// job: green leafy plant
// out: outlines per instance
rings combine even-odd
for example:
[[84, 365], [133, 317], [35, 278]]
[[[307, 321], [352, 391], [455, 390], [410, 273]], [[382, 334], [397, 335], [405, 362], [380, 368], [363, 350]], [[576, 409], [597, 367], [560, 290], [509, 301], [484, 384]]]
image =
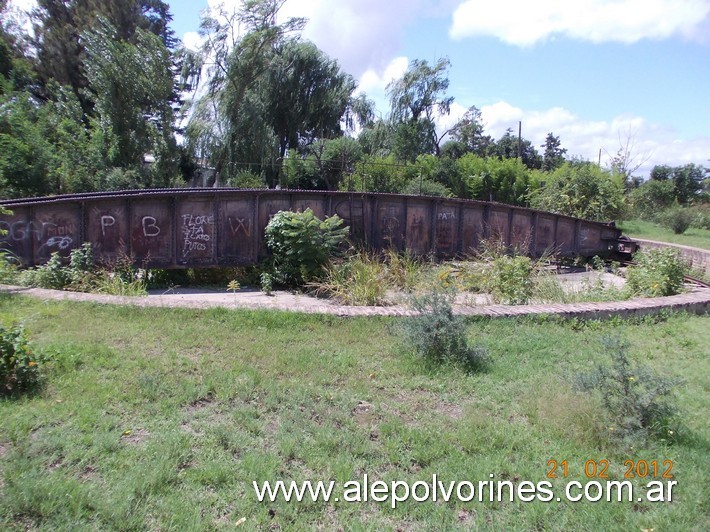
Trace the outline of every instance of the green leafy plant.
[[607, 430], [614, 436], [624, 438], [645, 438], [654, 434], [666, 438], [675, 434], [674, 421], [677, 410], [670, 400], [672, 392], [678, 381], [657, 375], [649, 368], [641, 365], [629, 357], [629, 345], [617, 338], [607, 337], [602, 340], [602, 347], [609, 353], [612, 362], [610, 366], [600, 365], [591, 372], [577, 375], [575, 386], [578, 390], [598, 394], [608, 415]]
[[467, 338], [465, 321], [463, 317], [454, 315], [452, 306], [453, 292], [440, 290], [436, 290], [420, 295], [411, 297], [411, 306], [418, 314], [405, 320], [402, 325], [405, 340], [417, 355], [428, 362], [437, 363], [450, 363], [463, 366], [471, 370], [480, 370], [488, 363], [488, 353], [484, 348], [470, 346]]
[[676, 206], [664, 211], [660, 217], [662, 225], [671, 230], [676, 234], [683, 234], [692, 225], [696, 218], [696, 214], [688, 208]]
[[68, 268], [63, 265], [62, 260], [58, 253], [52, 253], [48, 262], [33, 269], [29, 269], [23, 272], [21, 276], [21, 282], [23, 285], [51, 289], [63, 289], [69, 286], [72, 282], [72, 275]]
[[10, 252], [5, 250], [0, 250], [0, 283], [6, 284], [15, 282], [18, 277], [18, 261], [14, 255]]
[[31, 390], [39, 385], [43, 366], [50, 361], [51, 357], [35, 350], [32, 346], [23, 325], [19, 324], [8, 326], [0, 325], [0, 395], [9, 395]]
[[268, 296], [271, 296], [273, 291], [273, 276], [268, 272], [262, 272], [260, 276], [260, 283], [261, 291]]
[[534, 286], [533, 278], [534, 270], [533, 261], [529, 258], [521, 255], [517, 256], [508, 256], [504, 255], [497, 258], [490, 264], [486, 285], [495, 302], [510, 304], [527, 304], [533, 294]]
[[688, 266], [677, 251], [671, 248], [651, 248], [638, 252], [634, 257], [635, 264], [629, 267], [626, 272], [627, 282], [627, 288], [631, 294], [653, 297], [674, 295], [680, 293], [683, 288], [684, 277], [688, 270]]
[[316, 217], [310, 208], [303, 212], [279, 211], [270, 221], [265, 230], [265, 242], [273, 254], [273, 266], [275, 279], [280, 283], [300, 286], [309, 281], [322, 275], [323, 267], [343, 244], [348, 236], [349, 228], [343, 226], [343, 220], [336, 215], [329, 217], [322, 221]]
[[90, 243], [84, 243], [82, 246], [71, 251], [68, 265], [65, 265], [63, 260], [57, 252], [52, 253], [48, 262], [35, 268], [24, 271], [21, 276], [21, 281], [24, 285], [59, 290], [71, 287], [79, 290], [90, 291], [93, 286], [94, 277], [93, 272], [93, 252]]

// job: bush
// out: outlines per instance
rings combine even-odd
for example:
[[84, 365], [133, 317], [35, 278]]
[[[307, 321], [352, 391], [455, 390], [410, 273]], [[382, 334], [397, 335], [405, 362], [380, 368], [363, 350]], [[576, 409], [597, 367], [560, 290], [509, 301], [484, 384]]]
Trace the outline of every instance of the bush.
[[6, 284], [15, 282], [18, 274], [18, 266], [17, 268], [18, 261], [15, 256], [8, 251], [0, 250], [0, 283]]
[[48, 262], [33, 269], [29, 269], [23, 272], [21, 276], [21, 283], [26, 286], [30, 286], [51, 289], [64, 289], [71, 283], [72, 279], [68, 269], [62, 264], [62, 260], [58, 253], [52, 253]]
[[147, 282], [147, 271], [135, 268], [130, 257], [122, 256], [113, 262], [100, 269], [96, 269], [91, 243], [84, 243], [82, 246], [71, 251], [68, 265], [64, 265], [62, 259], [57, 253], [53, 253], [47, 263], [36, 268], [27, 270], [22, 273], [20, 278], [23, 285], [57, 290], [68, 289], [87, 292], [93, 292], [112, 295], [133, 296], [145, 295]]
[[349, 227], [342, 227], [343, 221], [336, 214], [322, 221], [317, 218], [310, 208], [303, 212], [280, 211], [270, 221], [265, 230], [266, 244], [272, 252], [273, 267], [275, 279], [282, 284], [299, 286], [322, 275], [323, 267], [344, 243], [349, 231]]
[[92, 285], [93, 277], [92, 271], [93, 265], [93, 255], [91, 244], [85, 242], [81, 247], [71, 250], [69, 263], [66, 267], [57, 252], [52, 253], [48, 262], [33, 269], [26, 270], [21, 277], [22, 284], [36, 287], [61, 290], [71, 286], [77, 289], [89, 291]]
[[677, 251], [671, 248], [651, 248], [638, 252], [634, 257], [635, 265], [630, 266], [626, 271], [627, 287], [631, 294], [653, 297], [674, 295], [682, 292], [684, 277], [688, 271], [688, 266]]
[[546, 177], [546, 181], [543, 187], [530, 191], [529, 200], [532, 207], [561, 214], [585, 219], [603, 221], [618, 219], [623, 217], [625, 208], [623, 180], [617, 175], [600, 169], [596, 164], [586, 162], [580, 163], [572, 163], [568, 162]]
[[411, 306], [419, 315], [405, 319], [403, 323], [404, 338], [416, 354], [427, 362], [437, 363], [451, 363], [463, 366], [472, 370], [480, 370], [488, 363], [488, 355], [486, 350], [480, 347], [469, 346], [466, 334], [465, 321], [463, 317], [454, 315], [452, 305], [453, 296], [451, 292], [433, 291], [420, 296], [411, 296]]
[[453, 195], [451, 191], [444, 185], [438, 182], [427, 179], [422, 179], [420, 180], [415, 178], [407, 183], [401, 191], [402, 194], [417, 195], [444, 197], [452, 197]]
[[671, 206], [674, 200], [674, 187], [672, 181], [650, 179], [629, 192], [629, 200], [633, 208], [633, 214], [642, 219], [649, 220], [654, 219], [657, 214]]
[[260, 275], [260, 284], [261, 290], [264, 294], [268, 296], [272, 295], [273, 289], [273, 278], [271, 274], [267, 272], [262, 272]]
[[695, 219], [695, 214], [690, 209], [678, 206], [669, 209], [660, 215], [660, 220], [663, 226], [671, 230], [676, 234], [683, 234], [691, 225]]
[[701, 229], [710, 230], [710, 204], [705, 204], [701, 204], [691, 208], [691, 210], [693, 213], [693, 219], [690, 227]]
[[512, 304], [526, 304], [534, 294], [534, 262], [529, 258], [521, 255], [517, 256], [509, 256], [503, 255], [494, 259], [487, 272], [485, 282], [487, 290], [497, 303]]
[[50, 357], [36, 351], [31, 346], [23, 325], [14, 325], [7, 327], [0, 324], [0, 395], [8, 395], [32, 390], [39, 385], [43, 365], [49, 361]]
[[598, 366], [593, 372], [577, 375], [576, 388], [582, 391], [598, 393], [608, 415], [608, 430], [612, 435], [623, 438], [632, 437], [646, 438], [651, 435], [659, 435], [666, 437], [675, 433], [672, 423], [677, 410], [668, 400], [674, 387], [679, 382], [655, 374], [652, 370], [631, 360], [628, 355], [629, 345], [615, 338], [607, 338], [602, 341], [603, 347], [611, 354], [612, 366]]
[[231, 187], [249, 189], [262, 189], [267, 188], [262, 177], [247, 170], [242, 170], [232, 177], [227, 180], [227, 186]]

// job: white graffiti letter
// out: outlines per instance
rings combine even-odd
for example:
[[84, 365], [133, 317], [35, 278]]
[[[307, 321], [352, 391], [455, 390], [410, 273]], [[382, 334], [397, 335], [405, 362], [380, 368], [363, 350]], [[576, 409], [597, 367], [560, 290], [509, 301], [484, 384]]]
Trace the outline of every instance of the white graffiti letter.
[[157, 237], [160, 233], [160, 229], [155, 218], [151, 216], [144, 216], [142, 219], [143, 232], [145, 237]]
[[105, 236], [105, 231], [106, 227], [114, 226], [115, 222], [115, 218], [113, 216], [107, 215], [103, 215], [105, 216], [101, 216], [101, 223], [102, 235]]

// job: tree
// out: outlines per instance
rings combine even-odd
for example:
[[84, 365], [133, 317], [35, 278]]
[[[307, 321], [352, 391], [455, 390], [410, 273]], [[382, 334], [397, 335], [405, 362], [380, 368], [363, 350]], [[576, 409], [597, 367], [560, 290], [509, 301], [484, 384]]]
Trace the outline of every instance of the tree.
[[[454, 126], [449, 133], [452, 141], [460, 144], [463, 152], [459, 157], [465, 153], [473, 153], [480, 156], [486, 156], [493, 141], [490, 136], [483, 133], [485, 128], [482, 119], [481, 111], [475, 106], [471, 106], [463, 116]], [[453, 145], [450, 149], [455, 149]]]
[[48, 176], [51, 158], [51, 148], [39, 123], [39, 115], [41, 111], [28, 93], [17, 93], [8, 98], [0, 98], [0, 149], [0, 197], [23, 197], [49, 194], [53, 190]]
[[[272, 168], [277, 162], [272, 146], [278, 146], [278, 140], [274, 136], [265, 117], [268, 111], [257, 89], [257, 81], [266, 80], [265, 75], [288, 34], [300, 31], [304, 24], [304, 19], [292, 18], [281, 24], [276, 24], [276, 16], [285, 0], [245, 0], [238, 11], [228, 13], [222, 9], [217, 17], [205, 17], [201, 24], [201, 34], [205, 39], [202, 64], [208, 63], [210, 77], [207, 84], [207, 93], [196, 102], [193, 114], [186, 130], [191, 151], [208, 161], [223, 180], [246, 168], [239, 164], [255, 162], [261, 167], [272, 153]], [[199, 69], [202, 65], [198, 63], [193, 66]]]
[[268, 71], [261, 96], [264, 100], [264, 104], [268, 122], [278, 140], [279, 148], [278, 157], [283, 158], [288, 150], [296, 151], [302, 146], [311, 144], [318, 139], [332, 138], [342, 135], [340, 123], [347, 110], [356, 84], [350, 75], [341, 72], [337, 62], [328, 58], [313, 43], [288, 40], [279, 47]]
[[359, 95], [350, 99], [344, 116], [346, 129], [350, 131], [355, 131], [356, 127], [364, 128], [368, 128], [373, 126], [375, 122], [375, 102], [367, 97], [366, 93], [360, 93]]
[[546, 178], [545, 185], [531, 192], [529, 196], [531, 207], [570, 216], [593, 220], [606, 221], [616, 219], [623, 215], [624, 203], [624, 186], [620, 175], [600, 169], [597, 165], [586, 161], [578, 162], [566, 162]]
[[542, 170], [547, 171], [551, 171], [561, 166], [564, 162], [564, 154], [568, 151], [561, 147], [559, 136], [555, 137], [551, 131], [546, 137], [545, 142], [541, 147], [544, 148], [543, 157]]
[[653, 167], [650, 173], [650, 178], [651, 182], [671, 183], [671, 191], [670, 202], [674, 200], [683, 205], [690, 203], [694, 200], [703, 189], [703, 182], [707, 169], [702, 166], [693, 164], [688, 164], [683, 166], [673, 167], [666, 165], [657, 165]]
[[448, 115], [454, 98], [445, 95], [449, 85], [447, 74], [450, 64], [449, 58], [440, 58], [433, 67], [423, 60], [413, 60], [402, 78], [391, 82], [386, 88], [391, 107], [390, 120], [395, 124], [397, 141], [395, 151], [402, 160], [412, 160], [422, 153], [434, 153], [439, 154], [441, 141], [444, 135], [438, 136], [435, 127], [435, 119], [437, 115]]
[[524, 138], [520, 140], [520, 146], [518, 137], [514, 135], [512, 129], [508, 128], [505, 134], [498, 141], [494, 142], [490, 149], [490, 154], [498, 157], [502, 159], [513, 159], [518, 157], [518, 152], [520, 148], [521, 159], [524, 165], [530, 169], [540, 169], [542, 166], [542, 159], [535, 148], [530, 141]]
[[635, 172], [639, 170], [650, 158], [650, 154], [639, 153], [636, 144], [635, 135], [629, 127], [624, 139], [620, 131], [618, 135], [619, 143], [619, 147], [615, 155], [611, 156], [608, 165], [611, 171], [619, 174], [622, 178], [625, 186], [628, 187]]
[[97, 116], [94, 122], [94, 133], [100, 140], [106, 166], [137, 170], [143, 166], [145, 154], [152, 154], [155, 158], [154, 182], [144, 183], [155, 186], [166, 185], [177, 171], [177, 150], [172, 128], [173, 116], [170, 100], [173, 90], [173, 79], [169, 52], [160, 37], [138, 28], [134, 36], [135, 44], [118, 38], [117, 31], [107, 20], [101, 18], [99, 28], [82, 33], [86, 49], [86, 74]]
[[[172, 20], [168, 4], [160, 0], [38, 0], [33, 12], [34, 30], [33, 46], [36, 50], [35, 67], [43, 88], [53, 79], [60, 84], [70, 86], [79, 100], [87, 117], [93, 116], [93, 100], [84, 93], [89, 85], [85, 67], [86, 54], [82, 34], [97, 28], [99, 19], [104, 19], [115, 28], [115, 38], [135, 44], [138, 29], [152, 33], [161, 39], [166, 48], [171, 49], [177, 43], [168, 23]], [[37, 94], [45, 98], [50, 97], [42, 91]], [[173, 93], [173, 100], [177, 99], [177, 95]]]

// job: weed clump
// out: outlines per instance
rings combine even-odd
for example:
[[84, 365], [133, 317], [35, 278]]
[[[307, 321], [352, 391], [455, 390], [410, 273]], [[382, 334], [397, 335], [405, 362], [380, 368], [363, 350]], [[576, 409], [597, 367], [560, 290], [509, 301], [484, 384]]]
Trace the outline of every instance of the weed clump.
[[634, 295], [653, 297], [674, 295], [682, 292], [684, 279], [689, 267], [677, 251], [671, 248], [652, 249], [642, 250], [634, 256], [635, 265], [629, 267], [626, 273], [628, 290]]
[[388, 303], [387, 298], [388, 289], [398, 289], [410, 293], [414, 288], [420, 273], [421, 266], [418, 260], [410, 254], [388, 250], [383, 257], [361, 250], [340, 261], [334, 261], [326, 267], [323, 278], [307, 285], [318, 295], [324, 295], [335, 299], [342, 304], [351, 305], [384, 305]]
[[657, 375], [651, 369], [632, 360], [628, 355], [629, 345], [617, 338], [606, 337], [601, 343], [611, 356], [611, 366], [600, 365], [590, 373], [578, 374], [575, 385], [578, 390], [598, 394], [608, 416], [607, 424], [609, 433], [623, 439], [645, 439], [650, 436], [672, 437], [676, 432], [673, 423], [678, 410], [670, 401], [672, 392], [678, 381]]
[[97, 268], [94, 263], [93, 251], [90, 243], [84, 243], [82, 246], [71, 251], [68, 264], [65, 263], [57, 252], [52, 253], [48, 262], [33, 269], [25, 270], [20, 276], [20, 280], [23, 285], [51, 289], [62, 290], [67, 289], [86, 292], [92, 292], [112, 295], [133, 296], [146, 295], [147, 275], [145, 270], [135, 268], [130, 257], [124, 255], [116, 259], [113, 263]]
[[20, 393], [36, 389], [40, 382], [41, 372], [44, 365], [51, 360], [51, 357], [32, 348], [27, 333], [22, 325], [15, 324], [10, 326], [0, 325], [0, 396]]
[[403, 332], [406, 341], [417, 355], [428, 362], [459, 365], [474, 371], [483, 369], [489, 361], [488, 353], [485, 348], [470, 346], [467, 337], [464, 317], [454, 315], [452, 305], [453, 296], [451, 292], [437, 290], [421, 295], [411, 297], [411, 306], [419, 314], [406, 319], [403, 324]]

